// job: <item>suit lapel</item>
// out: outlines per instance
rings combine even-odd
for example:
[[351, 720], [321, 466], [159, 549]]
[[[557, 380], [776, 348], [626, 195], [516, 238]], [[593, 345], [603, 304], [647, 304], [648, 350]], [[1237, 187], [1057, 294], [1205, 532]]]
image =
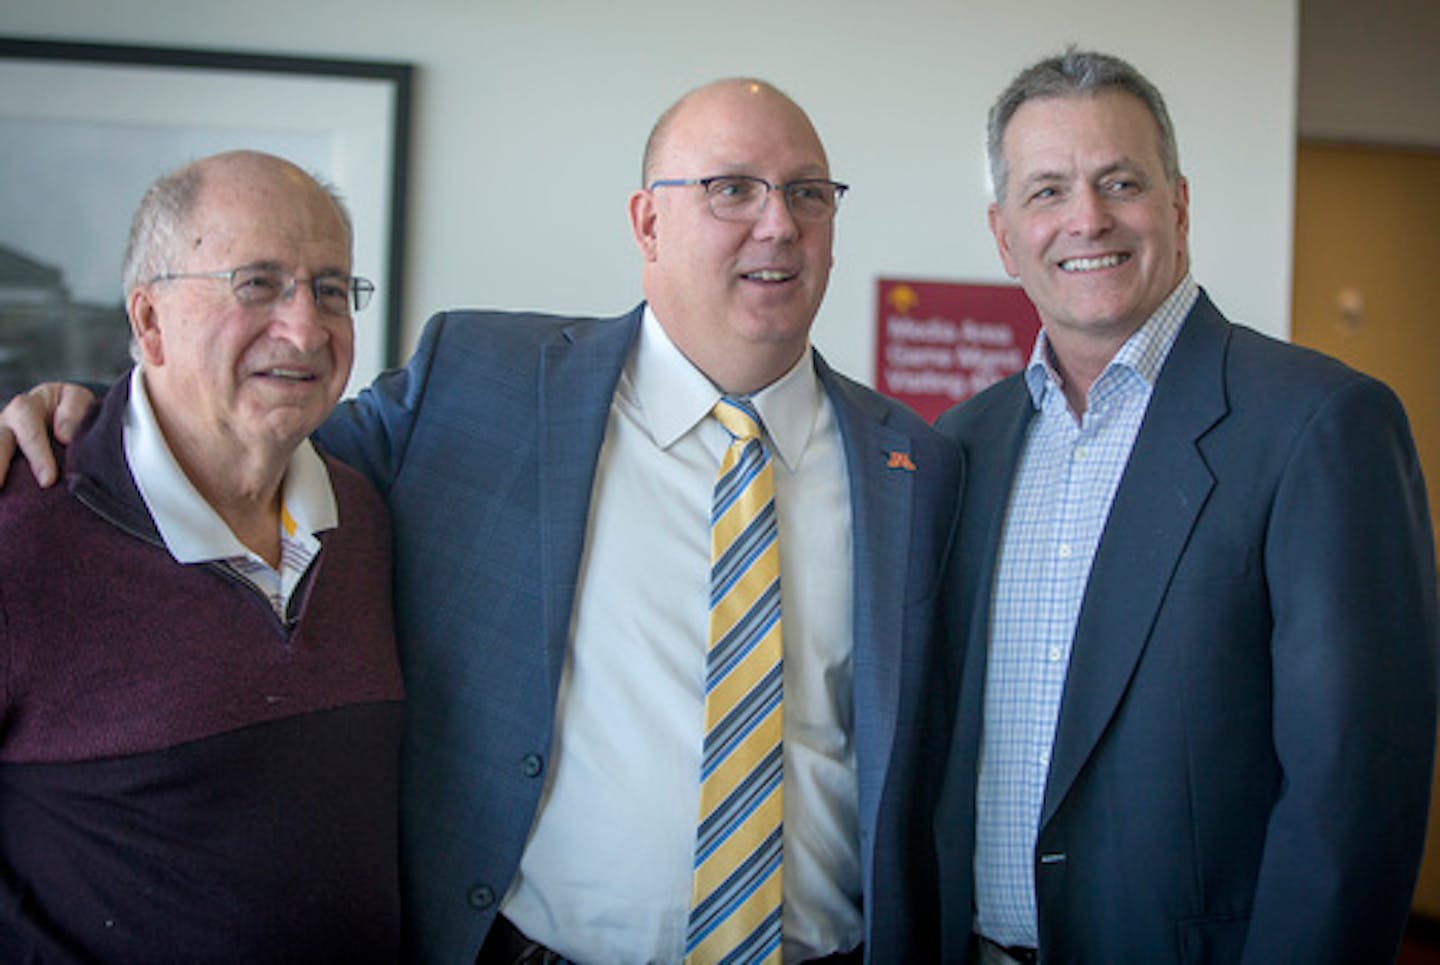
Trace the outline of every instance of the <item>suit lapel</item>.
[[[990, 636], [991, 594], [1011, 491], [1026, 437], [1035, 409], [1022, 373], [1010, 379], [994, 403], [1005, 414], [1000, 419], [979, 421], [986, 430], [967, 442], [967, 465], [968, 481], [963, 498], [969, 505], [988, 508], [985, 516], [967, 514], [966, 519], [975, 526], [975, 534], [961, 533], [962, 546], [970, 548], [962, 552], [962, 573], [975, 575], [973, 583], [961, 589], [976, 604], [969, 608], [970, 640], [988, 641]], [[971, 657], [984, 657], [987, 646], [969, 647]], [[967, 666], [967, 679], [976, 677]]]
[[923, 465], [910, 472], [911, 438], [890, 426], [884, 409], [837, 377], [817, 352], [814, 357], [818, 376], [833, 405], [844, 447], [851, 497], [853, 539], [853, 672], [856, 722], [855, 731], [861, 828], [873, 828], [893, 744], [901, 685], [901, 657], [893, 648], [904, 642], [904, 601], [915, 471], [925, 472]]
[[552, 694], [558, 685], [568, 638], [595, 474], [615, 388], [637, 334], [643, 309], [642, 305], [620, 319], [584, 320], [560, 330], [541, 347], [536, 403], [539, 414], [539, 531], [545, 642]]
[[[998, 394], [984, 403], [996, 406], [1002, 414], [996, 419], [977, 418], [976, 423], [982, 430], [966, 440], [967, 480], [962, 497], [963, 520], [959, 537], [958, 566], [954, 566], [950, 585], [953, 598], [946, 602], [947, 609], [969, 623], [967, 640], [974, 642], [965, 647], [960, 696], [952, 746], [953, 772], [974, 777], [978, 763], [978, 743], [964, 736], [982, 733], [984, 689], [993, 608], [992, 590], [1012, 485], [1035, 408], [1022, 374], [1015, 375], [994, 391]], [[974, 787], [971, 783], [963, 793], [973, 798]]]
[[1041, 823], [1050, 820], [1099, 740], [1123, 697], [1147, 641], [1179, 559], [1214, 482], [1196, 443], [1227, 412], [1222, 374], [1229, 326], [1203, 294], [1187, 319], [1162, 370], [1115, 497], [1097, 550], [1077, 624], [1057, 727]]

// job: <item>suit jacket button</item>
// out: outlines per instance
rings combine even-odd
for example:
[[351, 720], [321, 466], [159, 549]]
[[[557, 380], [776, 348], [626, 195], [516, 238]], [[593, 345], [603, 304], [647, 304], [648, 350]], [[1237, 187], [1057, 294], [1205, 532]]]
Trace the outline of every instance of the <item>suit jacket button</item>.
[[495, 897], [494, 892], [488, 885], [478, 885], [471, 888], [467, 894], [468, 903], [477, 910], [485, 910], [494, 904]]
[[524, 776], [529, 777], [535, 777], [540, 775], [543, 770], [543, 760], [541, 756], [535, 753], [529, 753], [523, 758], [521, 764], [521, 771]]

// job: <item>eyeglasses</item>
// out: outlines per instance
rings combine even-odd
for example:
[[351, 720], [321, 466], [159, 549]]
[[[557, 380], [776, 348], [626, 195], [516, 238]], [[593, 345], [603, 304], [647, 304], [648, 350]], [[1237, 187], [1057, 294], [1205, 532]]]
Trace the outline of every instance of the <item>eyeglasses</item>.
[[741, 175], [700, 178], [655, 180], [649, 186], [650, 191], [660, 187], [702, 186], [712, 214], [718, 219], [728, 221], [750, 221], [760, 219], [771, 192], [778, 190], [784, 197], [790, 212], [798, 221], [823, 222], [833, 218], [841, 199], [848, 190], [849, 185], [825, 179], [800, 179], [777, 185], [758, 177]]
[[150, 283], [187, 279], [210, 278], [227, 280], [237, 300], [244, 306], [259, 308], [292, 297], [300, 283], [305, 283], [311, 292], [318, 310], [324, 314], [343, 315], [366, 308], [375, 290], [374, 284], [365, 278], [335, 274], [321, 274], [307, 279], [272, 267], [242, 266], [234, 269], [199, 272], [162, 273], [150, 279]]

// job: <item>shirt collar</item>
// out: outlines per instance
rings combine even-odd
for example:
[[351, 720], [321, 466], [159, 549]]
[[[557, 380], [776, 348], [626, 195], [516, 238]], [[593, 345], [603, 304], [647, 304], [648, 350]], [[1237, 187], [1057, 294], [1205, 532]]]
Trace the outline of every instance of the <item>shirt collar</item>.
[[[1119, 349], [1106, 367], [1101, 379], [1112, 369], [1123, 368], [1133, 372], [1152, 388], [1185, 319], [1198, 298], [1199, 288], [1188, 271], [1179, 283], [1141, 327]], [[1037, 408], [1041, 408], [1047, 392], [1060, 390], [1063, 381], [1051, 362], [1048, 340], [1042, 326], [1024, 374], [1028, 389]]]
[[[622, 386], [639, 404], [652, 437], [661, 448], [667, 448], [707, 417], [723, 393], [679, 351], [659, 323], [650, 305], [645, 306], [638, 345], [622, 376]], [[794, 469], [799, 463], [820, 411], [823, 391], [814, 368], [812, 349], [808, 346], [800, 359], [787, 373], [749, 398], [758, 412], [775, 451], [788, 468]]]
[[[127, 464], [167, 550], [177, 562], [187, 564], [252, 555], [189, 480], [164, 439], [146, 391], [141, 366], [136, 366], [131, 373], [130, 396], [125, 413], [123, 435]], [[294, 539], [312, 535], [338, 526], [338, 512], [327, 469], [308, 439], [302, 441], [290, 458], [282, 485], [282, 537]]]

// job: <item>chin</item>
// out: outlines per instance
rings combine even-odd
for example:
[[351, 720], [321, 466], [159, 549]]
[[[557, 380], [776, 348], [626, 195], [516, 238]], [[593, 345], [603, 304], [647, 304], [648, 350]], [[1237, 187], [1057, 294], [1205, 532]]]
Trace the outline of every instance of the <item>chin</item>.
[[293, 437], [299, 439], [307, 436], [322, 424], [334, 406], [317, 402], [313, 404], [274, 407], [260, 416], [257, 422], [271, 434], [277, 437]]
[[758, 341], [785, 341], [806, 335], [815, 315], [814, 311], [787, 307], [784, 311], [765, 311], [750, 313], [742, 323], [745, 331]]

